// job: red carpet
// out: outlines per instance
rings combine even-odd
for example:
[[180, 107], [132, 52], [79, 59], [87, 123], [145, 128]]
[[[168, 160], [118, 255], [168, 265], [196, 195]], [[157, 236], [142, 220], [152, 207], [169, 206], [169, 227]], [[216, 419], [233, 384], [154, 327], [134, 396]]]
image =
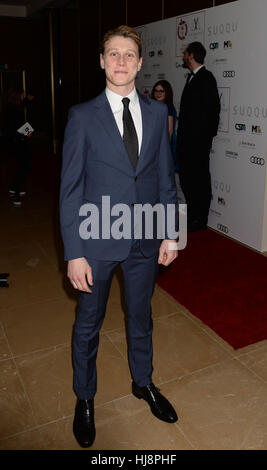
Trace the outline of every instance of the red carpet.
[[188, 234], [187, 248], [179, 252], [179, 258], [168, 267], [160, 270], [157, 283], [161, 287], [192, 313], [212, 329], [235, 349], [241, 348], [254, 343], [267, 339], [267, 258], [211, 230]]

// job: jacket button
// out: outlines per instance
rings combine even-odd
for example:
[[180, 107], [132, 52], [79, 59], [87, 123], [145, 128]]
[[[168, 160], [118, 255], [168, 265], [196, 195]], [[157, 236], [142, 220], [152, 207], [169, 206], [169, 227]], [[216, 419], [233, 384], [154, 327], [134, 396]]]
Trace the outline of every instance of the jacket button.
[[134, 179], [135, 183], [136, 182], [138, 177], [136, 176]]

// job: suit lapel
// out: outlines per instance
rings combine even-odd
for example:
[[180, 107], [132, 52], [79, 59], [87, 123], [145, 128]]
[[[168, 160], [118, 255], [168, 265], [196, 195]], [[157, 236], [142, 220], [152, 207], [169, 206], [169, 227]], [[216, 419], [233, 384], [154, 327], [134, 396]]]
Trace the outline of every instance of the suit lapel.
[[150, 108], [150, 103], [146, 96], [138, 94], [142, 117], [142, 142], [137, 168], [138, 170], [143, 165], [145, 158], [145, 156], [149, 148], [150, 137], [151, 137], [153, 127], [151, 123], [152, 113], [151, 109]]

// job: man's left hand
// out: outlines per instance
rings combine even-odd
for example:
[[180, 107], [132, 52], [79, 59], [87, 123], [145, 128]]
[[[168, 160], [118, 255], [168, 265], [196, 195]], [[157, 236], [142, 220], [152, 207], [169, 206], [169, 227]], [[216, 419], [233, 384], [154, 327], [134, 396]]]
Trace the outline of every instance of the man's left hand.
[[168, 266], [172, 261], [178, 257], [178, 250], [176, 249], [177, 243], [175, 240], [163, 240], [160, 247], [159, 252], [158, 264], [163, 264], [164, 266]]

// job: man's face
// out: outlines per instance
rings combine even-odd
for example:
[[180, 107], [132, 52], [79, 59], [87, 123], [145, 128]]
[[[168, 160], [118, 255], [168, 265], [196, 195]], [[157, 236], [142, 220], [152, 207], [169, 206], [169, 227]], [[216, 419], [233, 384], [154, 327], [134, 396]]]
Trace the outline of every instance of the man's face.
[[191, 69], [190, 68], [190, 55], [188, 53], [187, 48], [184, 52], [183, 57], [183, 68]]
[[100, 54], [100, 60], [101, 68], [105, 70], [107, 85], [111, 90], [119, 94], [125, 92], [121, 89], [126, 87], [130, 91], [133, 89], [137, 73], [141, 68], [142, 62], [142, 58], [139, 58], [139, 53], [137, 44], [132, 39], [119, 36], [113, 36], [105, 45], [104, 55]]

